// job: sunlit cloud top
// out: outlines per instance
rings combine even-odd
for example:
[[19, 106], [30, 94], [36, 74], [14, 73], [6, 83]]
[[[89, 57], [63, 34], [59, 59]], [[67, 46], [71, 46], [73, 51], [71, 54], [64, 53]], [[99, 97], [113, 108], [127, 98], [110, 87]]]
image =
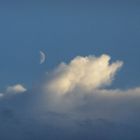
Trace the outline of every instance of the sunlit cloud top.
[[99, 57], [92, 56], [92, 55], [85, 57], [83, 57], [79, 56], [73, 59], [69, 64], [61, 63], [58, 68], [54, 71], [52, 80], [50, 80], [47, 86], [47, 87], [49, 90], [49, 91], [57, 93], [64, 94], [73, 90], [76, 88], [80, 88], [87, 91], [90, 91], [94, 89], [100, 88], [107, 85], [110, 85], [117, 71], [122, 67], [123, 63], [122, 61], [117, 61], [110, 64], [110, 59], [111, 59], [109, 55], [104, 54]]

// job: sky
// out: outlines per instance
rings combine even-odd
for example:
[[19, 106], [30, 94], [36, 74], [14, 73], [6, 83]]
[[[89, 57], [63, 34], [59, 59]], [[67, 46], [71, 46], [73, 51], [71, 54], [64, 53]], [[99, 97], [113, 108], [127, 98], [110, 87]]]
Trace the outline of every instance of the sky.
[[[43, 139], [48, 139], [53, 140], [57, 138], [62, 139], [95, 139], [100, 140], [104, 139], [111, 140], [119, 139], [136, 140], [140, 139], [140, 134], [137, 132], [140, 127], [139, 122], [140, 111], [138, 109], [140, 106], [140, 79], [139, 75], [140, 71], [140, 53], [140, 2], [137, 0], [111, 0], [98, 0], [74, 0], [70, 1], [66, 0], [27, 1], [12, 1], [8, 0], [4, 1], [0, 0], [0, 5], [0, 78], [0, 136], [2, 140], [13, 140], [20, 139], [27, 140], [33, 138], [34, 140]], [[46, 58], [44, 63], [40, 65], [40, 51], [45, 52]], [[7, 133], [10, 133], [8, 138]]]

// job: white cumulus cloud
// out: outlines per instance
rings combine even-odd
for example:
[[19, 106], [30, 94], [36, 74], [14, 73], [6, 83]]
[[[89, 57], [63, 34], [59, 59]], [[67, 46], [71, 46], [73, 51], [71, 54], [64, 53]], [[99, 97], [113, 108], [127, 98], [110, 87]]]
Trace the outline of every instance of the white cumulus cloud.
[[27, 91], [27, 89], [23, 86], [19, 84], [15, 85], [7, 87], [6, 92], [9, 93], [21, 93]]
[[79, 56], [73, 59], [69, 64], [61, 63], [58, 68], [54, 71], [53, 76], [53, 77], [47, 84], [47, 89], [51, 92], [62, 94], [64, 94], [68, 92], [70, 92], [77, 88], [78, 89], [82, 89], [86, 91], [91, 91], [91, 90], [100, 88], [107, 85], [110, 85], [116, 73], [121, 67], [123, 64], [123, 62], [121, 61], [117, 61], [111, 64], [110, 63], [111, 56], [104, 54], [99, 57], [92, 56], [83, 57]]

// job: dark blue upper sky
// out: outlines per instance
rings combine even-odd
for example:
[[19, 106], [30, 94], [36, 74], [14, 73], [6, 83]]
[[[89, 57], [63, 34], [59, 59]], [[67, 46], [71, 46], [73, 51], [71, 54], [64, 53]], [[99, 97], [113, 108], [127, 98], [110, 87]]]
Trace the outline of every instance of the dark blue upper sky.
[[[30, 87], [38, 78], [45, 71], [51, 70], [63, 61], [68, 62], [74, 57], [78, 55], [86, 56], [87, 55], [99, 55], [105, 53], [109, 54], [113, 60], [120, 60], [124, 61], [124, 65], [122, 69], [119, 73], [114, 83], [114, 87], [125, 88], [139, 86], [140, 81], [140, 77], [138, 77], [140, 69], [140, 38], [140, 4], [137, 0], [125, 1], [109, 1], [103, 2], [102, 0], [98, 1], [92, 1], [88, 0], [78, 1], [78, 0], [69, 2], [67, 1], [58, 1], [54, 0], [52, 1], [27, 1], [21, 2], [1, 1], [0, 4], [0, 89], [2, 89], [9, 84], [22, 83]], [[45, 51], [47, 55], [47, 60], [45, 64], [39, 66], [39, 51], [41, 50]]]

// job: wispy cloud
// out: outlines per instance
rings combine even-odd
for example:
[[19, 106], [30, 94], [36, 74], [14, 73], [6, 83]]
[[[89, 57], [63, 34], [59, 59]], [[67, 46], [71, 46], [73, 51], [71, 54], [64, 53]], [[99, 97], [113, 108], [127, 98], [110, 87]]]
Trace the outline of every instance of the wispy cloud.
[[0, 98], [4, 96], [4, 94], [2, 93], [0, 93]]
[[23, 86], [20, 84], [16, 84], [18, 85], [15, 85], [7, 87], [6, 92], [9, 93], [22, 93], [28, 90]]

